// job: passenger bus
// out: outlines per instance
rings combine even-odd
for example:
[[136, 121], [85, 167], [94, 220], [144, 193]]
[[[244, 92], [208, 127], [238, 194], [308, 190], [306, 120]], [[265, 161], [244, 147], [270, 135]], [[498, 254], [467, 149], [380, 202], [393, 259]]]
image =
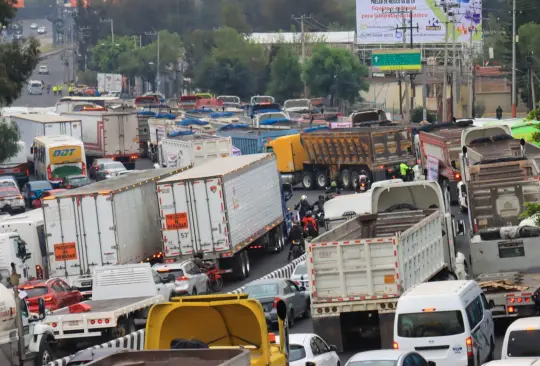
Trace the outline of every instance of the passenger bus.
[[21, 187], [29, 181], [29, 164], [26, 155], [25, 143], [22, 140], [17, 142], [18, 149], [17, 153], [12, 157], [6, 161], [0, 162], [0, 176], [10, 176], [14, 177], [17, 182], [17, 184]]
[[34, 138], [33, 145], [30, 152], [34, 155], [35, 174], [38, 179], [47, 180], [55, 187], [60, 185], [65, 177], [75, 175], [86, 175], [85, 152], [83, 142], [76, 138], [64, 135], [52, 135], [48, 136], [39, 136]]

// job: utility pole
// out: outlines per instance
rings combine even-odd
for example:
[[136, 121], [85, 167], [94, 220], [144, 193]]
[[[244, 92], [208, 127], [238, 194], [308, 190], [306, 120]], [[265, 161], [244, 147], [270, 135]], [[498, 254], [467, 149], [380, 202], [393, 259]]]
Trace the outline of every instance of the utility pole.
[[442, 115], [442, 122], [448, 122], [448, 116], [447, 109], [448, 111], [447, 100], [448, 74], [448, 25], [455, 20], [449, 20], [449, 17], [454, 15], [453, 12], [448, 11], [453, 7], [460, 6], [457, 4], [447, 4], [445, 0], [443, 0], [442, 3], [443, 9], [446, 16], [445, 27], [445, 35], [444, 44], [445, 42], [444, 51], [444, 64], [443, 97], [442, 106], [443, 110]]
[[100, 22], [105, 23], [110, 23], [111, 33], [112, 44], [114, 45], [115, 44], [114, 29], [114, 23], [113, 19], [107, 18], [109, 19], [100, 19]]
[[517, 111], [517, 107], [516, 74], [516, 0], [513, 0], [512, 19], [512, 118], [516, 118]]
[[452, 64], [453, 68], [452, 73], [451, 99], [452, 101], [450, 115], [452, 118], [455, 117], [455, 112], [454, 107], [456, 103], [456, 97], [459, 93], [457, 88], [459, 87], [457, 77], [457, 70], [456, 47], [456, 24], [455, 19], [452, 23], [452, 54], [453, 60]]
[[528, 95], [528, 109], [529, 111], [535, 109], [535, 104], [534, 87], [534, 83], [532, 67], [533, 62], [533, 51], [529, 49], [526, 59], [527, 59], [528, 71], [529, 86]]
[[[406, 115], [405, 114], [406, 118], [410, 120], [411, 114], [411, 108], [409, 96], [409, 86], [405, 82], [405, 87]], [[406, 20], [404, 12], [403, 14], [402, 20], [403, 48], [407, 48], [406, 25]], [[403, 72], [403, 78], [406, 82], [407, 76], [407, 73]]]
[[160, 90], [161, 79], [160, 76], [160, 33], [154, 30], [153, 32], [145, 32], [145, 35], [152, 36], [157, 36], [157, 50], [156, 71], [156, 92], [159, 92]]
[[474, 71], [473, 50], [473, 23], [472, 20], [469, 29], [470, 36], [469, 39], [469, 62], [468, 85], [468, 117], [473, 118], [474, 110], [474, 88], [473, 75]]
[[[307, 16], [304, 14], [299, 17], [292, 16], [292, 19], [298, 22], [300, 22], [301, 30], [301, 61], [302, 65], [304, 63], [306, 58], [305, 35], [305, 20], [309, 19], [313, 19], [311, 15]], [[304, 81], [304, 97], [307, 98], [307, 87]]]
[[[411, 97], [410, 107], [411, 109], [411, 116], [412, 114], [412, 109], [414, 109], [414, 102], [416, 95], [415, 84], [414, 82], [416, 75], [412, 73], [410, 75]], [[410, 37], [410, 49], [414, 49], [413, 36], [413, 29], [416, 28], [417, 32], [419, 32], [419, 26], [417, 23], [416, 27], [413, 26], [413, 11], [411, 10], [409, 16], [410, 14], [410, 20], [409, 18], [410, 24], [409, 23]]]

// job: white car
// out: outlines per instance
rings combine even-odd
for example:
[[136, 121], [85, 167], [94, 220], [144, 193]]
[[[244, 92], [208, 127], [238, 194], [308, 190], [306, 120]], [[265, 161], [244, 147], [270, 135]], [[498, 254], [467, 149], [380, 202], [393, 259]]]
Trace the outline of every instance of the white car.
[[489, 362], [482, 365], [483, 366], [540, 366], [540, 359], [536, 358], [517, 358], [519, 359], [514, 359], [498, 360]]
[[514, 360], [528, 357], [540, 359], [540, 348], [538, 348], [538, 343], [540, 340], [540, 317], [536, 316], [537, 317], [528, 317], [517, 319], [507, 328], [502, 346], [501, 359], [510, 359]]
[[[305, 366], [308, 362], [318, 366], [340, 366], [340, 359], [336, 351], [336, 347], [332, 345], [329, 345], [316, 334], [305, 333], [303, 334], [290, 334], [289, 337], [290, 350], [289, 363], [290, 366]], [[276, 336], [276, 344], [279, 344], [279, 337]]]
[[0, 211], [7, 212], [11, 214], [20, 213], [25, 212], [25, 204], [24, 199], [16, 183], [13, 178], [3, 177], [0, 180]]
[[44, 27], [40, 27], [37, 29], [37, 33], [40, 34], [45, 34], [46, 32], [46, 28]]
[[358, 353], [351, 357], [345, 366], [414, 366], [418, 365], [425, 366], [437, 366], [433, 361], [426, 361], [419, 353], [411, 351], [395, 350], [386, 349], [384, 350], [379, 350], [363, 352]]
[[175, 277], [173, 296], [189, 295], [206, 294], [208, 291], [208, 278], [206, 274], [201, 272], [198, 266], [192, 261], [189, 260], [176, 263], [171, 263], [155, 264], [153, 267], [162, 279], [169, 279], [171, 275]]
[[30, 26], [31, 29], [37, 29], [38, 27], [36, 23], [32, 23]]
[[40, 74], [44, 74], [48, 75], [49, 74], [49, 70], [47, 65], [40, 65], [39, 68], [38, 73]]
[[305, 261], [301, 261], [303, 262], [298, 263], [293, 272], [290, 279], [300, 287], [303, 287], [307, 289], [309, 288], [309, 282], [307, 272], [307, 267]]

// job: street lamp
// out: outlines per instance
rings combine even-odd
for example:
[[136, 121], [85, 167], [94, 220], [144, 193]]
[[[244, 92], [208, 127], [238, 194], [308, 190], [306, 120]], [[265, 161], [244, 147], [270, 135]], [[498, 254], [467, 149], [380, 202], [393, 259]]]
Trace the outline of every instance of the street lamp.
[[159, 32], [155, 31], [153, 32], [145, 32], [145, 35], [152, 36], [157, 36], [157, 61], [156, 82], [156, 92], [160, 92], [160, 80], [161, 82], [160, 75], [160, 36]]
[[109, 19], [100, 19], [100, 22], [103, 23], [110, 23], [111, 29], [111, 33], [112, 43], [114, 44], [115, 39], [114, 36], [114, 23], [113, 19], [107, 18]]

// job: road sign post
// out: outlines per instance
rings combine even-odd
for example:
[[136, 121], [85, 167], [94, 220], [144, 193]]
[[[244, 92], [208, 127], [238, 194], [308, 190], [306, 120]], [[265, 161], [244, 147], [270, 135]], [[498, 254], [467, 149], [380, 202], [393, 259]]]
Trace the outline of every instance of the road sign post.
[[391, 50], [376, 50], [372, 51], [372, 72], [391, 71], [411, 71], [420, 72], [422, 68], [421, 57], [421, 51], [418, 49], [393, 49]]

